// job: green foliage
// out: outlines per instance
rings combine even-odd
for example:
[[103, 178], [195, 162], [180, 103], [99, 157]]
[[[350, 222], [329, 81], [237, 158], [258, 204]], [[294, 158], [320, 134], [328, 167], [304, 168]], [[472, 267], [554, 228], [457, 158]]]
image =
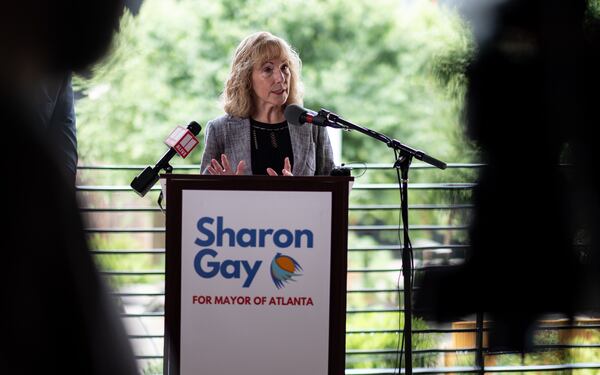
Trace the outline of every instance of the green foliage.
[[593, 17], [597, 18], [600, 17], [600, 0], [588, 0], [588, 4], [589, 14]]
[[[349, 330], [393, 330], [402, 329], [403, 325], [404, 317], [403, 313], [373, 313], [369, 314], [356, 314], [347, 316], [347, 326]], [[370, 333], [366, 334], [346, 334], [346, 350], [399, 350], [398, 344], [402, 336], [395, 333]], [[397, 367], [397, 359], [395, 354], [379, 356], [371, 354], [366, 355], [358, 354], [347, 355], [346, 368], [392, 368]], [[413, 335], [413, 349], [430, 349], [436, 347], [439, 335], [433, 334], [425, 335]], [[436, 364], [436, 356], [416, 355], [414, 359], [414, 365], [421, 367], [430, 367]], [[413, 319], [413, 329], [418, 330], [429, 328], [421, 319]]]
[[162, 375], [163, 373], [163, 361], [161, 360], [155, 360], [153, 361], [149, 361], [143, 365], [141, 371], [142, 375]]
[[[507, 355], [498, 355], [494, 357], [496, 360], [495, 365], [500, 366], [525, 365], [555, 365], [569, 363], [594, 363], [600, 361], [600, 350], [597, 348], [572, 348], [574, 349], [556, 350], [542, 350], [535, 352], [522, 355], [511, 354]], [[597, 344], [600, 340], [600, 332], [596, 329], [579, 329], [571, 331], [568, 335], [561, 336], [565, 331], [554, 330], [550, 331], [538, 331], [534, 337], [534, 343], [537, 345], [549, 345], [553, 344], [572, 345], [584, 345]], [[552, 371], [540, 372], [535, 372], [541, 374], [596, 374], [598, 369], [590, 369], [588, 370], [566, 370], [563, 372]], [[522, 374], [517, 371], [516, 374]]]
[[[222, 113], [219, 101], [234, 49], [241, 39], [255, 31], [266, 30], [284, 38], [299, 52], [303, 62], [302, 76], [305, 86], [305, 107], [317, 109], [324, 107], [449, 162], [467, 162], [475, 159], [473, 148], [462, 136], [461, 117], [465, 86], [464, 71], [474, 48], [469, 30], [453, 11], [428, 0], [404, 2], [393, 0], [270, 0], [225, 0], [214, 2], [207, 0], [145, 0], [138, 16], [125, 15], [113, 55], [95, 69], [91, 77], [77, 79], [76, 86], [84, 96], [77, 102], [78, 134], [81, 159], [84, 164], [149, 164], [166, 149], [160, 142], [175, 125], [195, 120], [202, 124]], [[343, 133], [343, 162], [393, 163], [393, 153], [384, 145], [357, 133]], [[123, 256], [101, 255], [96, 258], [103, 269], [124, 270], [162, 269], [163, 262], [150, 256]], [[398, 329], [402, 314], [349, 314], [347, 329]], [[347, 335], [348, 350], [396, 349], [399, 335], [391, 334]], [[350, 252], [350, 268], [391, 268], [399, 265], [395, 252]], [[349, 294], [348, 305], [354, 308], [394, 307], [402, 302], [397, 293]], [[463, 203], [471, 197], [468, 192], [427, 192], [411, 190], [410, 203]], [[412, 170], [411, 182], [464, 181], [472, 177], [471, 171], [439, 172]], [[397, 191], [356, 191], [352, 193], [352, 204], [397, 204], [399, 200]], [[411, 224], [464, 223], [462, 215], [433, 211], [413, 211], [410, 218]], [[350, 224], [394, 224], [398, 222], [398, 211], [357, 212], [350, 216]], [[348, 368], [395, 367], [395, 354], [381, 357], [357, 355], [349, 357]], [[391, 231], [372, 236], [351, 234], [350, 243], [355, 247], [398, 243], [397, 233]], [[395, 288], [397, 278], [366, 274], [352, 284], [357, 288]], [[368, 171], [358, 183], [391, 183], [396, 177], [394, 172]], [[114, 243], [119, 240], [96, 237], [95, 248], [138, 248], [133, 243]], [[421, 349], [436, 347], [439, 336], [414, 335], [414, 348]], [[137, 276], [133, 278], [112, 278], [117, 286], [130, 282], [155, 282], [155, 277]], [[415, 366], [433, 366], [436, 356], [415, 356]], [[197, 150], [187, 159], [176, 163], [199, 163], [201, 151]], [[160, 365], [149, 364], [144, 373], [160, 373]], [[414, 329], [427, 328], [423, 321], [414, 319]], [[433, 234], [418, 232], [426, 239]]]
[[[461, 136], [460, 111], [464, 94], [464, 67], [470, 56], [472, 45], [468, 30], [453, 12], [433, 2], [422, 0], [410, 4], [389, 0], [347, 2], [342, 0], [272, 1], [254, 0], [198, 1], [146, 0], [139, 15], [125, 17], [113, 56], [95, 70], [91, 80], [78, 79], [77, 84], [85, 95], [77, 104], [80, 146], [83, 161], [89, 163], [149, 163], [165, 149], [158, 140], [167, 135], [175, 124], [187, 124], [192, 118], [202, 124], [223, 112], [217, 102], [229, 69], [229, 62], [235, 47], [243, 37], [256, 30], [268, 30], [288, 40], [301, 54], [306, 91], [305, 102], [307, 107], [326, 107], [346, 117], [428, 151], [435, 156], [454, 161], [468, 161], [473, 155]], [[393, 157], [385, 146], [357, 134], [344, 134], [344, 160], [391, 163]], [[198, 162], [200, 153], [196, 151], [190, 162]], [[310, 9], [311, 17], [298, 17]]]
[[[103, 271], [118, 271], [129, 272], [134, 271], [139, 272], [164, 269], [164, 256], [156, 256], [148, 254], [98, 254], [95, 258], [98, 268]], [[93, 235], [89, 239], [90, 248], [94, 250], [104, 250], [133, 249], [138, 248], [136, 240], [128, 236], [110, 236]], [[117, 289], [124, 285], [151, 283], [160, 281], [163, 277], [162, 275], [113, 275], [108, 281], [113, 289]]]

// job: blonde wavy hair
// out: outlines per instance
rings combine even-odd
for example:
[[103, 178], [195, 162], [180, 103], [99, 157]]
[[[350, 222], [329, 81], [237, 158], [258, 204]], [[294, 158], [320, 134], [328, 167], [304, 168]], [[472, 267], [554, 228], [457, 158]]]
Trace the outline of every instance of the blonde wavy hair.
[[222, 99], [224, 111], [230, 115], [243, 118], [247, 118], [253, 115], [255, 110], [252, 85], [252, 73], [255, 66], [260, 66], [267, 61], [275, 59], [287, 60], [290, 70], [289, 95], [285, 105], [294, 104], [303, 105], [303, 87], [300, 77], [301, 61], [298, 55], [286, 41], [268, 32], [262, 31], [249, 35], [238, 45], [233, 58], [230, 73], [225, 85], [225, 89], [222, 95]]

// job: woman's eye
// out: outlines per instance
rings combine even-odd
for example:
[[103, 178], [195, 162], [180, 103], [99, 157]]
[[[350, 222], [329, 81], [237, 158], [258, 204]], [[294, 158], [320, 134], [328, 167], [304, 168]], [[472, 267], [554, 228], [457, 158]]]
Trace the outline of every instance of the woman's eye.
[[271, 73], [273, 69], [272, 67], [265, 67], [263, 70], [263, 72], [267, 73]]
[[289, 70], [289, 66], [287, 65], [283, 65], [281, 68], [282, 71], [284, 72], [288, 72]]

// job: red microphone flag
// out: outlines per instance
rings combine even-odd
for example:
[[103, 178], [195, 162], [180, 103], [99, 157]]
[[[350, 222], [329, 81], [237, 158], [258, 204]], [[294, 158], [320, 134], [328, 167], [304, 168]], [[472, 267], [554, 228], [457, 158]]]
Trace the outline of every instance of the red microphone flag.
[[186, 158], [189, 154], [196, 146], [199, 142], [192, 132], [186, 128], [181, 126], [177, 126], [171, 133], [165, 141], [166, 145], [174, 149], [182, 158]]

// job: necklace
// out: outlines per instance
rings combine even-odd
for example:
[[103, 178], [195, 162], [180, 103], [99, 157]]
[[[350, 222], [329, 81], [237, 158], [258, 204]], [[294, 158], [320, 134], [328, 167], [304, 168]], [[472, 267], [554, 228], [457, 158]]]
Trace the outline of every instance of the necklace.
[[287, 129], [287, 126], [277, 127], [279, 128], [263, 127], [252, 124], [252, 133], [255, 151], [259, 149], [258, 139], [257, 134], [257, 130], [263, 131], [269, 133], [269, 137], [272, 148], [276, 149], [280, 148], [278, 143], [276, 133]]

